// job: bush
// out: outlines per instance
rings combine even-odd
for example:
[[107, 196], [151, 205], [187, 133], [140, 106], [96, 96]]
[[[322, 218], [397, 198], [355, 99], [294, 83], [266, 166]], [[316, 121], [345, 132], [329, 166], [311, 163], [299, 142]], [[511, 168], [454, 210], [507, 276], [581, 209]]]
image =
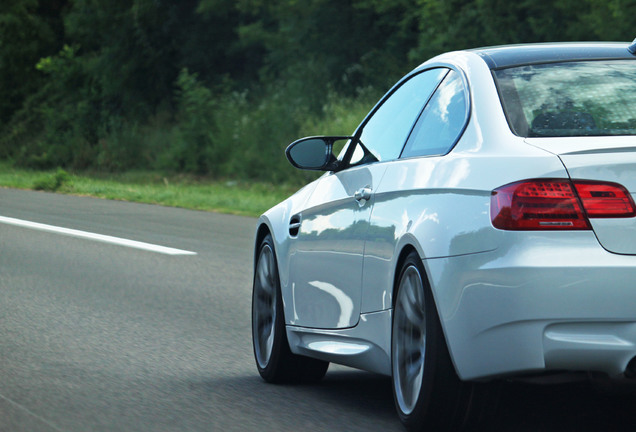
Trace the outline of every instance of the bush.
[[178, 122], [176, 140], [172, 145], [169, 159], [171, 164], [170, 168], [176, 171], [200, 174], [214, 174], [223, 162], [223, 157], [226, 155], [222, 148], [222, 143], [215, 139], [214, 126], [215, 99], [213, 96], [212, 91], [199, 82], [196, 74], [190, 74], [186, 68], [179, 75], [177, 81], [177, 101], [178, 107], [177, 118]]
[[[277, 183], [300, 184], [315, 178], [317, 173], [297, 170], [288, 163], [283, 152], [289, 143], [303, 136], [314, 135], [350, 135], [377, 100], [378, 93], [370, 88], [359, 90], [356, 97], [343, 97], [328, 89], [323, 105], [316, 111], [305, 99], [297, 83], [281, 83], [254, 91], [233, 91], [228, 82], [222, 82], [213, 90], [184, 68], [176, 81], [176, 111], [174, 115], [169, 105], [157, 109], [158, 114], [141, 121], [103, 112], [84, 98], [58, 100], [45, 97], [54, 94], [44, 89], [40, 99], [33, 102], [39, 108], [30, 112], [13, 135], [6, 135], [3, 141], [13, 148], [11, 156], [18, 165], [39, 169], [49, 169], [55, 166], [78, 169], [95, 169], [105, 172], [118, 172], [134, 169], [151, 169], [175, 173], [186, 173], [217, 178], [264, 181]], [[53, 190], [61, 186], [49, 177], [37, 183], [38, 189]], [[67, 67], [58, 62], [46, 66], [51, 69], [55, 65], [68, 72]], [[71, 54], [67, 53], [63, 60], [68, 63]]]
[[44, 176], [34, 182], [33, 189], [37, 190], [50, 191], [57, 191], [63, 186], [69, 183], [70, 179], [70, 175], [64, 170], [59, 167], [56, 172], [52, 174]]

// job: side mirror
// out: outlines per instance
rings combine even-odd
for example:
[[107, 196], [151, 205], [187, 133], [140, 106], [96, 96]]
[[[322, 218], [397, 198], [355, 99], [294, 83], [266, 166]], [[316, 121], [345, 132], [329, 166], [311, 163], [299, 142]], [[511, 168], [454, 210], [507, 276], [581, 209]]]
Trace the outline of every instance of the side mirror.
[[348, 140], [353, 138], [346, 136], [339, 136], [337, 137], [309, 137], [300, 139], [290, 144], [286, 150], [286, 155], [291, 164], [297, 168], [307, 170], [330, 171], [336, 170], [338, 166], [337, 160], [333, 152], [333, 143], [340, 140]]

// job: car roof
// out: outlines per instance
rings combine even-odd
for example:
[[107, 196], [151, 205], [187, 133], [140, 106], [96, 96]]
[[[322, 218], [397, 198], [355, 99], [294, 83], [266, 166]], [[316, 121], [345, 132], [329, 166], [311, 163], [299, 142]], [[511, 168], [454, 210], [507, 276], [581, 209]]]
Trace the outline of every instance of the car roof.
[[561, 43], [544, 43], [487, 47], [468, 50], [480, 56], [491, 69], [497, 69], [531, 64], [586, 60], [634, 59], [636, 58], [628, 49], [629, 43], [625, 42], [565, 42]]

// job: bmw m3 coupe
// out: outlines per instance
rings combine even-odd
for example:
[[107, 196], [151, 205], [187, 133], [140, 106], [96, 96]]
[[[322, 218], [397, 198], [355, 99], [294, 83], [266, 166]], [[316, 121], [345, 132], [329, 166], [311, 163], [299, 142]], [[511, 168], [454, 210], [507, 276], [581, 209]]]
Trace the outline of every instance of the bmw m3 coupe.
[[636, 144], [636, 47], [627, 43], [552, 43], [481, 48], [443, 54], [423, 63], [393, 86], [350, 136], [305, 137], [289, 145], [285, 155], [296, 168], [323, 171], [323, 175], [262, 215], [256, 228], [252, 312], [253, 346], [258, 373], [268, 382], [313, 381], [323, 378], [330, 361], [392, 377], [394, 400], [400, 419], [409, 430], [452, 430], [462, 426], [479, 383], [506, 377], [539, 377], [548, 374], [594, 373], [625, 380], [636, 377]]

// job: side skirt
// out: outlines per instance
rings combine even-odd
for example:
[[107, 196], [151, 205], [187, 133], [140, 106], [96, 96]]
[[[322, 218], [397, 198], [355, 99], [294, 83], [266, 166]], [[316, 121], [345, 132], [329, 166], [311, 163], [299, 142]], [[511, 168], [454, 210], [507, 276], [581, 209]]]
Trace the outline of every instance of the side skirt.
[[291, 351], [295, 354], [302, 355], [373, 372], [389, 376], [391, 375], [391, 339], [392, 309], [361, 315], [358, 323], [355, 327], [344, 329], [317, 329], [293, 326], [286, 326], [287, 336]]

